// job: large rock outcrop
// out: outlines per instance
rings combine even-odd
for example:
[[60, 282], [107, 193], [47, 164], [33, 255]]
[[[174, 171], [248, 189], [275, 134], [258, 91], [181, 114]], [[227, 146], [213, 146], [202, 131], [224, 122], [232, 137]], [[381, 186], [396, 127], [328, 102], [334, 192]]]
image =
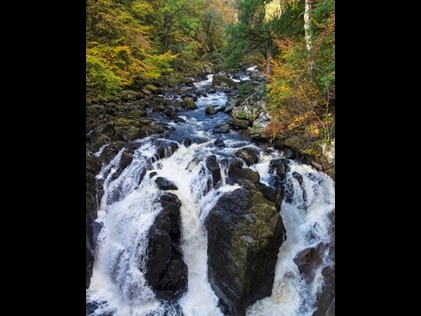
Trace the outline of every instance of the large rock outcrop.
[[154, 223], [149, 230], [149, 241], [147, 251], [145, 276], [151, 288], [159, 299], [168, 300], [174, 300], [180, 297], [187, 289], [187, 266], [184, 262], [180, 246], [180, 238], [181, 234], [180, 227], [181, 222], [180, 211], [181, 203], [176, 195], [169, 193], [164, 193], [159, 200], [163, 209], [157, 216]]
[[208, 233], [208, 253], [209, 279], [212, 287], [219, 299], [219, 305], [225, 315], [232, 315], [243, 316], [248, 306], [258, 300], [271, 295], [272, 286], [275, 274], [274, 270], [279, 248], [286, 238], [286, 232], [281, 218], [275, 204], [267, 200], [260, 191], [241, 188], [223, 195], [210, 212], [206, 222], [206, 226]]
[[99, 171], [101, 169], [101, 165], [97, 159], [91, 155], [87, 155], [86, 158], [86, 227], [85, 225], [86, 233], [86, 288], [89, 288], [92, 271], [95, 257], [94, 256], [95, 244], [93, 226], [92, 224], [97, 217], [98, 202], [97, 199], [97, 181], [95, 176]]

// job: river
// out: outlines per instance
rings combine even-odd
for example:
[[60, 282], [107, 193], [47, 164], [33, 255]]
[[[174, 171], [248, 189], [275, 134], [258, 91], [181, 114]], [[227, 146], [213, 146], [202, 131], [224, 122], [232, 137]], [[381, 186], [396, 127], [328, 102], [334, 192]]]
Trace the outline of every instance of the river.
[[[230, 117], [222, 111], [210, 116], [204, 113], [205, 107], [210, 104], [216, 108], [224, 106], [227, 100], [227, 94], [220, 91], [209, 92], [212, 79], [212, 74], [207, 79], [196, 83], [194, 89], [207, 92], [196, 100], [197, 109], [178, 113], [182, 121], [170, 123], [171, 128], [165, 138], [154, 136], [135, 141], [130, 145], [134, 149], [132, 162], [119, 174], [115, 174], [123, 153], [128, 147], [123, 147], [110, 163], [103, 166], [96, 179], [103, 181], [103, 192], [97, 217], [96, 256], [90, 287], [86, 290], [87, 315], [144, 316], [218, 316], [223, 314], [218, 306], [218, 300], [209, 283], [207, 261], [207, 236], [204, 221], [212, 207], [224, 193], [237, 189], [240, 185], [227, 183], [226, 159], [235, 156], [235, 152], [244, 147], [253, 148], [259, 153], [259, 161], [249, 167], [259, 173], [261, 182], [269, 186], [273, 185], [274, 172], [269, 163], [275, 159], [284, 158], [282, 153], [272, 148], [260, 147], [233, 130], [228, 133], [214, 133], [213, 127], [226, 123]], [[279, 250], [272, 291], [272, 295], [256, 302], [247, 309], [247, 316], [312, 316], [317, 307], [317, 296], [323, 285], [322, 269], [330, 264], [329, 247], [322, 251], [322, 263], [317, 267], [311, 282], [306, 281], [294, 259], [303, 250], [322, 244], [330, 244], [332, 236], [330, 214], [334, 212], [335, 196], [334, 182], [329, 176], [297, 161], [288, 159], [288, 170], [285, 175], [285, 195], [279, 210], [287, 232], [287, 238]], [[156, 177], [162, 177], [172, 182], [179, 189], [170, 191], [181, 201], [181, 247], [188, 270], [188, 289], [180, 299], [171, 303], [158, 300], [146, 281], [144, 273], [148, 231], [161, 210], [157, 200], [162, 192], [155, 183]], [[215, 154], [221, 169], [221, 185], [206, 191], [208, 179], [211, 175], [204, 166], [206, 159]], [[163, 143], [165, 148], [164, 158], [158, 158], [157, 151]], [[185, 139], [190, 139], [192, 143], [186, 143]], [[178, 149], [170, 145], [176, 143]], [[250, 80], [247, 76], [241, 80]]]

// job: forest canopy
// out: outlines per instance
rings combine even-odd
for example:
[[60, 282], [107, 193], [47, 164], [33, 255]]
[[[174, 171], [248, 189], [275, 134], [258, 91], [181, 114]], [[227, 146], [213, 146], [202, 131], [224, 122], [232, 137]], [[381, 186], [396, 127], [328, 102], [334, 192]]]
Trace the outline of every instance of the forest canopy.
[[87, 0], [86, 43], [86, 78], [88, 95], [99, 95], [106, 97], [118, 94], [123, 88], [138, 84], [145, 84], [164, 77], [175, 84], [187, 77], [198, 72], [204, 72], [222, 63], [222, 59], [220, 49], [225, 45], [225, 29], [228, 24], [233, 22], [234, 8], [228, 5], [230, 1], [218, 0], [199, 0], [195, 1], [181, 0]]
[[317, 148], [324, 144], [329, 146], [334, 139], [335, 83], [335, 0], [184, 0], [86, 0], [86, 82], [87, 96], [106, 99], [118, 95], [124, 89], [140, 88], [148, 84], [164, 84], [175, 85], [201, 74], [237, 68], [240, 64], [258, 65], [266, 77], [264, 93], [271, 120], [265, 132], [266, 136], [274, 140], [281, 140], [291, 146], [313, 155], [321, 155]]

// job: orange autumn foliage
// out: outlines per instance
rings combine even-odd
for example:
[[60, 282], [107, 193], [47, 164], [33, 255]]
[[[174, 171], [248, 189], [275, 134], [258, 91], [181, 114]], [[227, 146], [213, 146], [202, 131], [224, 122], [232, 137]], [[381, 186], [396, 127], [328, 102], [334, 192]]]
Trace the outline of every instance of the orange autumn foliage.
[[325, 111], [329, 108], [325, 101], [325, 97], [318, 88], [308, 67], [311, 58], [306, 53], [305, 47], [304, 43], [295, 41], [292, 38], [286, 37], [274, 39], [280, 54], [272, 60], [272, 65], [273, 73], [269, 76], [268, 93], [268, 109], [272, 119], [265, 131], [265, 136], [275, 139], [285, 140], [290, 139], [296, 148], [303, 151], [310, 150], [318, 141], [322, 141], [330, 137], [334, 117]]

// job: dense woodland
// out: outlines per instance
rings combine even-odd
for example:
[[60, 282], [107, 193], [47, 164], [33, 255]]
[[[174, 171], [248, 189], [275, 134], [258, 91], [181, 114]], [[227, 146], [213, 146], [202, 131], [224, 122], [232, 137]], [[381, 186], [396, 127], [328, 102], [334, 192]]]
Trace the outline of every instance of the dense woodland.
[[334, 137], [335, 76], [335, 4], [332, 0], [113, 0], [87, 0], [86, 47], [86, 79], [87, 97], [105, 100], [118, 97], [123, 89], [139, 89], [147, 85], [175, 85], [190, 80], [200, 74], [238, 68], [240, 64], [258, 65], [267, 78], [264, 91], [267, 107], [271, 116], [271, 121], [266, 131], [266, 136], [273, 140], [278, 139], [289, 140], [287, 145], [316, 156], [321, 154], [319, 145], [330, 144]]

